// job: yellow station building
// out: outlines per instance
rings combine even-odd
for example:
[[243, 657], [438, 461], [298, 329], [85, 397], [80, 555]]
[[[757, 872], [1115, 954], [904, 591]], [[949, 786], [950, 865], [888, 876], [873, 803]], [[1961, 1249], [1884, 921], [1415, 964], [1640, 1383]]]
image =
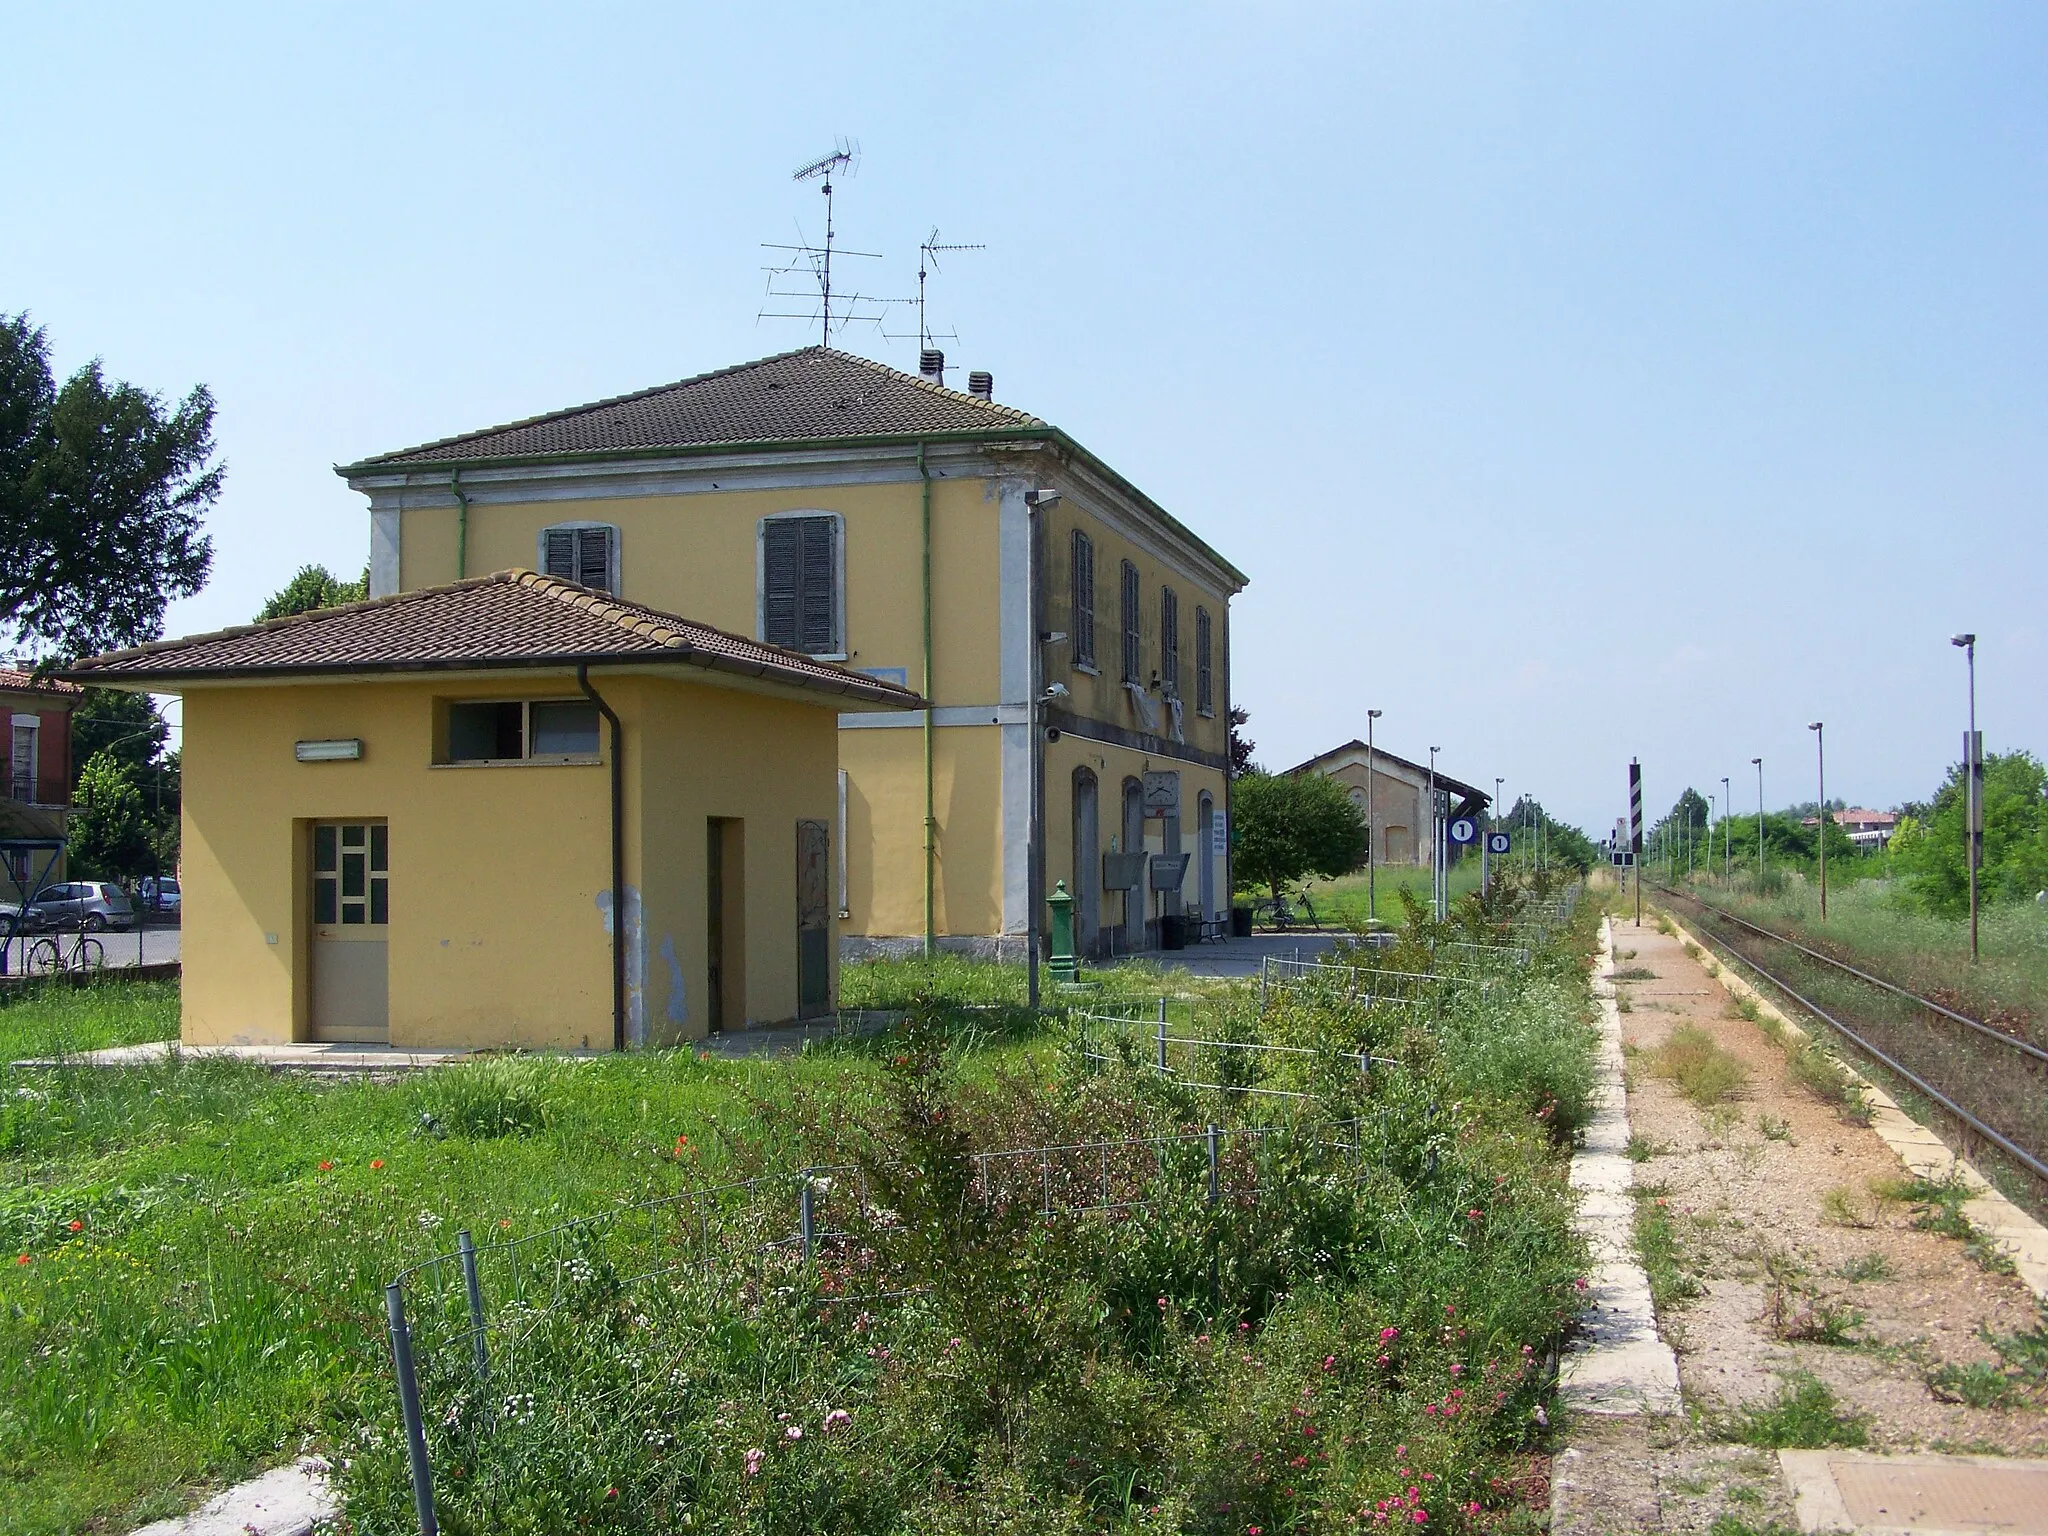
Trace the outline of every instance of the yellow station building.
[[[522, 565], [922, 693], [926, 706], [911, 712], [850, 698], [838, 714], [829, 907], [847, 954], [934, 947], [1014, 954], [1042, 910], [1032, 891], [1067, 883], [1083, 947], [1094, 953], [1151, 946], [1161, 915], [1221, 920], [1228, 910], [1229, 602], [1246, 577], [1147, 496], [1056, 427], [995, 400], [987, 374], [971, 375], [966, 393], [943, 386], [944, 359], [927, 352], [920, 378], [829, 348], [813, 347], [626, 396], [367, 459], [338, 470], [371, 503], [373, 597], [408, 593]], [[1034, 783], [1042, 822], [1042, 868], [1032, 870]], [[515, 878], [513, 855], [492, 853], [491, 878]]]
[[183, 696], [183, 1039], [193, 1044], [342, 1040], [427, 1048], [513, 1045], [572, 1049], [656, 1045], [831, 1011], [838, 975], [831, 884], [840, 714], [913, 711], [922, 701], [908, 688], [525, 569], [453, 582], [416, 582], [384, 599], [91, 658], [68, 674], [73, 681]]

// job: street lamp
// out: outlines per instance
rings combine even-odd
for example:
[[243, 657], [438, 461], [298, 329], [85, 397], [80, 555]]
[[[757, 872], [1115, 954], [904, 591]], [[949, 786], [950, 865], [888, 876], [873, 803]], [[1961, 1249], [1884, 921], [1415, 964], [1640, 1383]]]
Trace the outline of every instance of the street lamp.
[[1375, 813], [1375, 784], [1374, 771], [1373, 724], [1384, 712], [1378, 709], [1368, 709], [1367, 805], [1368, 845], [1369, 919], [1376, 920], [1376, 887], [1377, 825]]
[[1761, 756], [1752, 759], [1752, 764], [1757, 767], [1758, 792], [1758, 896], [1762, 897], [1765, 865], [1764, 836], [1763, 779]]
[[1482, 883], [1490, 896], [1491, 868], [1491, 846], [1490, 835], [1498, 822], [1501, 806], [1501, 788], [1505, 779], [1496, 776], [1496, 791], [1486, 823], [1487, 838], [1482, 842]]
[[[1724, 793], [1722, 799], [1724, 818], [1724, 872], [1732, 878], [1732, 793], [1729, 776], [1723, 776]], [[1711, 844], [1709, 852], [1711, 863]]]
[[1970, 918], [1970, 959], [1974, 965], [1979, 959], [1979, 903], [1978, 876], [1982, 847], [1982, 758], [1981, 743], [1975, 723], [1974, 688], [1974, 649], [1977, 637], [1972, 632], [1952, 636], [1951, 644], [1965, 650], [1968, 671], [1969, 723], [1965, 743], [1966, 801], [1966, 863], [1968, 867]]
[[1440, 747], [1430, 746], [1429, 755], [1428, 799], [1432, 829], [1433, 905], [1437, 921], [1444, 919], [1442, 884], [1443, 870], [1441, 851], [1441, 830], [1434, 784], [1434, 766]]
[[1818, 822], [1820, 905], [1821, 921], [1826, 922], [1827, 912], [1826, 845], [1825, 830], [1829, 820], [1825, 791], [1824, 722], [1815, 721], [1807, 727], [1816, 734], [1819, 793]]
[[[1044, 895], [1044, 744], [1043, 709], [1048, 691], [1043, 682], [1043, 646], [1053, 639], [1041, 629], [1038, 557], [1040, 523], [1038, 513], [1062, 500], [1058, 489], [1028, 489], [1023, 497], [1027, 508], [1026, 617], [1031, 637], [1028, 668], [1029, 763], [1026, 902], [1027, 1003], [1034, 1011], [1040, 1004], [1041, 924]], [[1067, 694], [1064, 685], [1055, 685], [1057, 698]]]

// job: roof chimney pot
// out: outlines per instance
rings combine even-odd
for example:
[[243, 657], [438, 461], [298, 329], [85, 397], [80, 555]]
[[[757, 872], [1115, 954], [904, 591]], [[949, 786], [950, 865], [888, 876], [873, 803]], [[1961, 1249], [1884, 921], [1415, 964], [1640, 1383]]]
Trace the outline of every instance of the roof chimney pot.
[[935, 348], [923, 348], [920, 354], [920, 373], [923, 378], [936, 384], [943, 385], [945, 364], [944, 354], [942, 350]]
[[968, 389], [970, 394], [985, 400], [993, 400], [993, 382], [992, 373], [987, 371], [974, 371], [969, 373]]

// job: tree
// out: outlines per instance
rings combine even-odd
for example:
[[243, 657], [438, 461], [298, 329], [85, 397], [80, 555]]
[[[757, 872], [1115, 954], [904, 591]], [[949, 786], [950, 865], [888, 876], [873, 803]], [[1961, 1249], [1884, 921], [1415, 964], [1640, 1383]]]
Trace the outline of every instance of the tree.
[[1229, 734], [1228, 739], [1230, 762], [1229, 776], [1235, 780], [1257, 770], [1251, 759], [1256, 743], [1241, 733], [1241, 728], [1248, 724], [1248, 711], [1241, 707], [1233, 706], [1228, 713]]
[[[2030, 753], [1987, 754], [1984, 772], [1984, 846], [1979, 878], [1980, 901], [1991, 902], [2026, 899], [2048, 886], [2048, 769]], [[1927, 910], [1945, 916], [1961, 916], [1969, 910], [1965, 833], [1967, 808], [1963, 767], [1957, 763], [1932, 801], [1925, 819], [1909, 817], [1902, 821], [1889, 846], [1894, 865], [1903, 875], [1913, 902]]]
[[309, 564], [300, 568], [287, 585], [272, 597], [255, 617], [259, 622], [366, 600], [368, 593], [368, 572], [367, 567], [359, 581], [341, 581], [323, 565]]
[[145, 801], [125, 764], [104, 750], [92, 757], [81, 772], [70, 822], [68, 856], [72, 872], [100, 878], [132, 879], [155, 869], [156, 853]]
[[96, 359], [57, 388], [51, 374], [45, 332], [22, 315], [0, 315], [0, 635], [22, 649], [75, 656], [140, 643], [161, 635], [167, 601], [199, 591], [210, 569], [212, 547], [200, 519], [221, 493], [225, 467], [214, 460], [212, 395], [201, 385], [169, 409], [159, 397], [128, 383], [107, 382]]
[[1312, 874], [1334, 878], [1360, 867], [1366, 856], [1366, 823], [1338, 780], [1315, 774], [1292, 776], [1250, 772], [1234, 783], [1233, 810], [1236, 822], [1233, 867], [1238, 883], [1245, 888], [1265, 887], [1277, 902], [1282, 888]]
[[149, 695], [114, 689], [87, 688], [72, 712], [74, 783], [82, 776], [84, 766], [101, 751], [111, 752], [139, 781], [155, 767], [171, 732]]

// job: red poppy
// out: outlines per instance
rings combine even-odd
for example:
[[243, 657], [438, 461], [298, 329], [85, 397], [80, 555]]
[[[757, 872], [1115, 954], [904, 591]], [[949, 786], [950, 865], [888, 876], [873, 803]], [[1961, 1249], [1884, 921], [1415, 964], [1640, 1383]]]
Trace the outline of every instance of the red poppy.
[[318, 1165], [318, 1169], [323, 1172], [332, 1170], [333, 1164], [331, 1160], [323, 1160]]
[[381, 1170], [384, 1165], [383, 1159], [372, 1159], [369, 1165], [372, 1170]]
[[82, 1231], [83, 1225], [82, 1220], [74, 1219], [67, 1224], [69, 1230], [74, 1233]]
[[31, 1259], [30, 1255], [24, 1253], [18, 1256], [17, 1261], [17, 1265], [26, 1265], [30, 1263]]

